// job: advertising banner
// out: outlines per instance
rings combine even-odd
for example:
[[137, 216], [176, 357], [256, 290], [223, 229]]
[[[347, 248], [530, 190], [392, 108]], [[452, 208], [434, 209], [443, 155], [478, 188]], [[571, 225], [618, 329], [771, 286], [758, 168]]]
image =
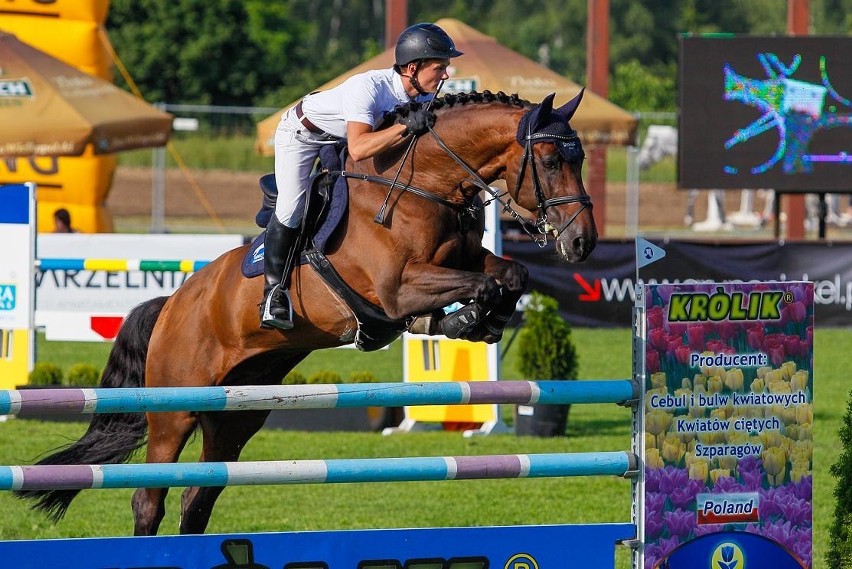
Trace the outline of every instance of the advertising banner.
[[[113, 339], [125, 315], [136, 305], [152, 298], [172, 294], [192, 274], [187, 272], [124, 270], [57, 270], [35, 271], [36, 299], [35, 326], [44, 327], [47, 340], [82, 341], [109, 341]], [[243, 245], [242, 235], [144, 235], [122, 234], [40, 234], [37, 239], [38, 258], [105, 260], [120, 260], [131, 259], [212, 261], [224, 252]]]
[[635, 302], [635, 284], [773, 281], [809, 281], [814, 283], [814, 311], [821, 326], [852, 326], [852, 243], [848, 242], [716, 242], [679, 240], [653, 241], [667, 252], [665, 258], [642, 269], [641, 281], [636, 278], [636, 260], [633, 240], [602, 240], [589, 258], [581, 264], [566, 264], [557, 258], [552, 246], [542, 249], [532, 242], [503, 240], [503, 251], [505, 255], [525, 265], [531, 274], [529, 288], [558, 299], [561, 315], [575, 326], [596, 327], [630, 327], [629, 313]]
[[34, 234], [33, 218], [35, 214], [33, 199], [35, 189], [32, 184], [0, 185], [0, 242], [6, 245], [0, 249], [0, 389], [12, 389], [26, 383], [28, 375], [34, 364], [34, 337], [32, 319], [34, 293], [32, 283], [33, 254], [31, 248], [23, 245], [29, 242]]
[[766, 283], [681, 285], [645, 285], [644, 290], [645, 324], [644, 469], [645, 567], [669, 569], [703, 567], [743, 569], [749, 567], [812, 568], [813, 402], [813, 344], [814, 288], [811, 282]]
[[112, 216], [105, 205], [117, 163], [116, 154], [94, 155], [91, 148], [87, 148], [83, 155], [78, 157], [66, 157], [46, 156], [19, 158], [9, 157], [0, 159], [0, 181], [11, 183], [33, 182], [38, 186], [37, 225], [44, 232], [52, 231], [54, 226], [53, 215], [58, 208], [64, 208], [69, 210], [74, 227], [88, 231], [98, 227], [102, 234], [113, 230]]

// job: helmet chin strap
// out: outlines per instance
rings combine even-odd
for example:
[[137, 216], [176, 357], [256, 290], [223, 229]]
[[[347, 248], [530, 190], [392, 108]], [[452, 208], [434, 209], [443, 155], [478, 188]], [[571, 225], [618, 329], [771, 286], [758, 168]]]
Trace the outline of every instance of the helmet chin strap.
[[412, 74], [409, 79], [413, 87], [418, 91], [419, 95], [424, 96], [428, 94], [422, 87], [419, 82], [417, 75], [420, 69], [423, 60], [418, 60], [415, 64], [415, 68]]

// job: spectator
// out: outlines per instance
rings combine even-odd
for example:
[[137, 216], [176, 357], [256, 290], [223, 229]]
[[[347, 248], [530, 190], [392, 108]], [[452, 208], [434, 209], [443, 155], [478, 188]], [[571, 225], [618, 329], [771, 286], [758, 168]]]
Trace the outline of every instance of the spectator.
[[68, 210], [64, 208], [59, 208], [54, 213], [54, 222], [55, 226], [54, 233], [74, 233], [77, 231], [72, 228], [70, 214]]

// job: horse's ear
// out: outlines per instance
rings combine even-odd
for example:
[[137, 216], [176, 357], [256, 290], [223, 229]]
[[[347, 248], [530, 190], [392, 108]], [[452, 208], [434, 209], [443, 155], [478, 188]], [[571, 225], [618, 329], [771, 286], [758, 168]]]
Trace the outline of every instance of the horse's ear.
[[549, 115], [553, 108], [553, 102], [555, 97], [555, 93], [551, 93], [545, 97], [539, 106], [539, 112], [544, 115]]
[[582, 88], [578, 95], [561, 107], [555, 110], [555, 114], [556, 114], [565, 119], [566, 122], [572, 118], [578, 107], [582, 99], [585, 89], [586, 88]]
[[550, 115], [552, 111], [555, 93], [552, 93], [545, 97], [542, 102], [531, 110], [529, 114], [528, 124], [530, 128], [530, 132], [537, 132], [538, 129], [547, 125], [550, 121]]

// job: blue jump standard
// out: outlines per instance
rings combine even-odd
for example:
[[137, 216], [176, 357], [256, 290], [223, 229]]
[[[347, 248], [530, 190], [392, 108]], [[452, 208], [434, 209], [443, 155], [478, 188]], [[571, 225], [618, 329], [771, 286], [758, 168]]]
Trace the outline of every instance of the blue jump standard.
[[429, 405], [484, 404], [500, 403], [525, 404], [624, 403], [638, 399], [638, 391], [635, 381], [611, 380], [496, 381], [395, 383], [221, 387], [102, 388], [16, 390], [0, 391], [0, 415], [65, 414], [145, 412], [254, 410], [328, 408], [381, 407]]

